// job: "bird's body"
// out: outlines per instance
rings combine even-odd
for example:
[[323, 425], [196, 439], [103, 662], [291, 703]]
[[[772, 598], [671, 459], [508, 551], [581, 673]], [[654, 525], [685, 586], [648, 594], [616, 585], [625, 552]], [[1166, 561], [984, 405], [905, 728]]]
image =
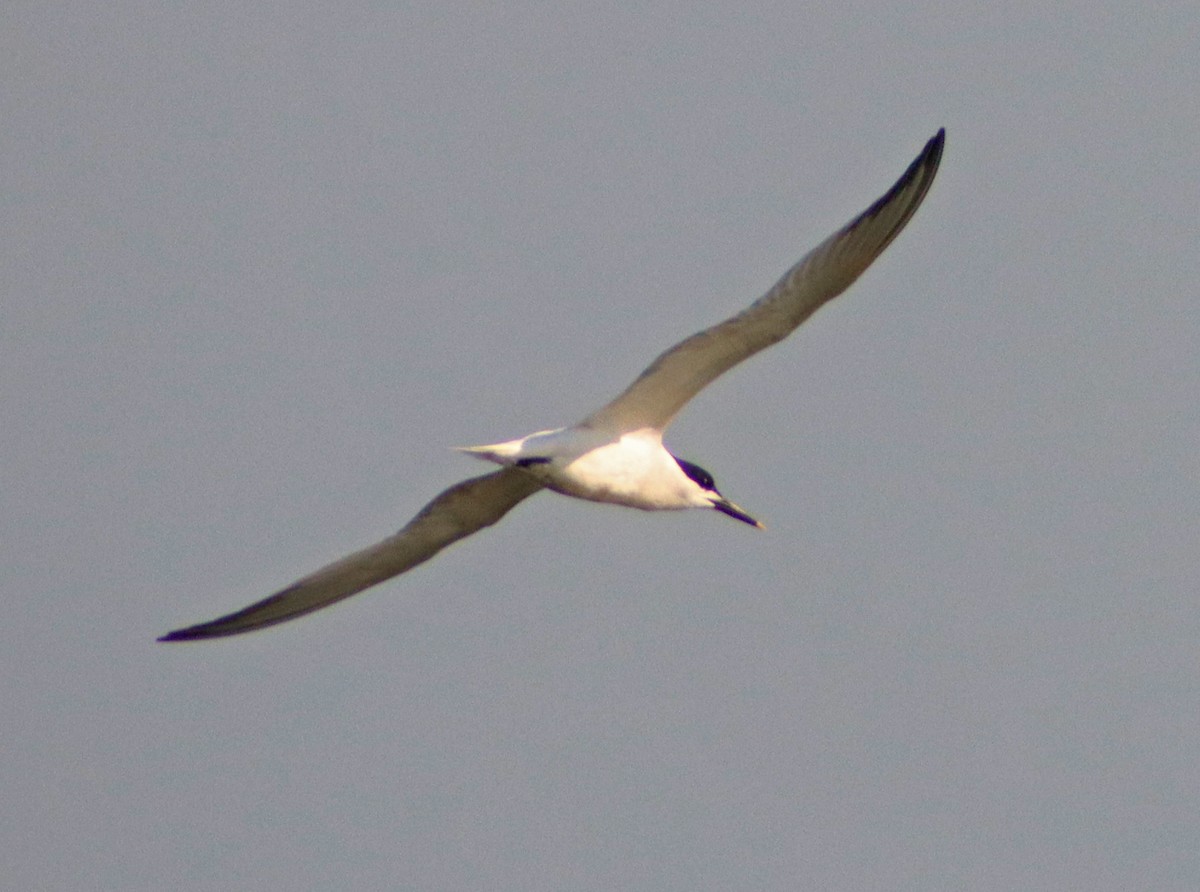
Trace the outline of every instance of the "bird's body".
[[663, 447], [661, 431], [642, 429], [625, 433], [578, 425], [574, 427], [536, 433], [517, 440], [485, 446], [460, 448], [463, 452], [500, 464], [520, 467], [545, 487], [567, 496], [646, 510], [671, 510], [698, 507], [711, 507], [711, 503], [674, 457]]
[[663, 353], [618, 397], [574, 426], [537, 432], [515, 440], [460, 450], [503, 466], [501, 470], [457, 484], [440, 494], [398, 533], [315, 572], [271, 596], [231, 615], [163, 635], [162, 641], [194, 640], [236, 634], [282, 622], [326, 606], [415, 567], [448, 545], [500, 520], [513, 506], [544, 487], [571, 497], [647, 510], [712, 508], [758, 528], [762, 525], [720, 494], [709, 472], [670, 453], [662, 444], [662, 433], [687, 402], [714, 379], [743, 360], [787, 336], [823, 304], [845, 290], [891, 242], [915, 212], [932, 183], [941, 158], [945, 131], [938, 132], [895, 185], [869, 208], [804, 256], [768, 293], [731, 319], [691, 336]]

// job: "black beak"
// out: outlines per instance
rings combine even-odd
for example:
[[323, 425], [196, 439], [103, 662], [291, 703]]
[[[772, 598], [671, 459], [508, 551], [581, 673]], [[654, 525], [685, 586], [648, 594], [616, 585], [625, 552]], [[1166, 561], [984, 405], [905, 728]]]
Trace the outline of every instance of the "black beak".
[[759, 529], [765, 529], [764, 525], [748, 515], [738, 506], [723, 497], [719, 496], [713, 500], [713, 507], [717, 510], [727, 515], [752, 526]]

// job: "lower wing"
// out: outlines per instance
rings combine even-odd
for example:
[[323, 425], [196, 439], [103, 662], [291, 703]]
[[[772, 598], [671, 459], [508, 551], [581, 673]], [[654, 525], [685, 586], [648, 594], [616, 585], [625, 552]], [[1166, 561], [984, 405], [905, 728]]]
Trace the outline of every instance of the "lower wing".
[[289, 620], [325, 607], [400, 574], [424, 562], [449, 545], [497, 522], [520, 502], [543, 487], [534, 478], [519, 469], [509, 468], [467, 480], [447, 489], [430, 502], [402, 530], [380, 542], [337, 561], [301, 579], [281, 591], [232, 614], [204, 623], [172, 631], [157, 640], [167, 642], [213, 638], [243, 633]]

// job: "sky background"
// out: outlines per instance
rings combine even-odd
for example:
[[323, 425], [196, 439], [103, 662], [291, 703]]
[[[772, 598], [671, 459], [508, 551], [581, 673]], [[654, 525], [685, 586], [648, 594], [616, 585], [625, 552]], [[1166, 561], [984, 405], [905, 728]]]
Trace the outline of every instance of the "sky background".
[[[466, 4], [8, 3], [0, 17], [0, 870], [8, 889], [714, 889], [1195, 889], [1200, 887], [1200, 305], [1200, 15], [1194, 3], [1022, 3]], [[948, 130], [941, 175], [910, 225], [859, 283], [790, 338], [710, 386], [670, 429], [668, 446], [712, 471], [724, 493], [768, 524], [764, 534], [711, 512], [648, 514], [542, 495], [410, 575], [292, 624], [225, 641], [163, 646], [156, 635], [242, 607], [324, 563], [393, 532], [445, 485], [486, 469], [449, 449], [571, 423], [619, 392], [663, 347], [746, 306], [807, 250], [883, 193], [940, 125]]]

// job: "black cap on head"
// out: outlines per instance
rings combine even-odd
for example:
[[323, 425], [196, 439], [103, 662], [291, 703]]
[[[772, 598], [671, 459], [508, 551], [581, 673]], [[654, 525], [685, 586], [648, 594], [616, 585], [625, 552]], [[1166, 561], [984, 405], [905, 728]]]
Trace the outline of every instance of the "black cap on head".
[[714, 479], [711, 473], [695, 464], [679, 458], [676, 456], [672, 456], [686, 475], [704, 490], [708, 491], [717, 492]]

